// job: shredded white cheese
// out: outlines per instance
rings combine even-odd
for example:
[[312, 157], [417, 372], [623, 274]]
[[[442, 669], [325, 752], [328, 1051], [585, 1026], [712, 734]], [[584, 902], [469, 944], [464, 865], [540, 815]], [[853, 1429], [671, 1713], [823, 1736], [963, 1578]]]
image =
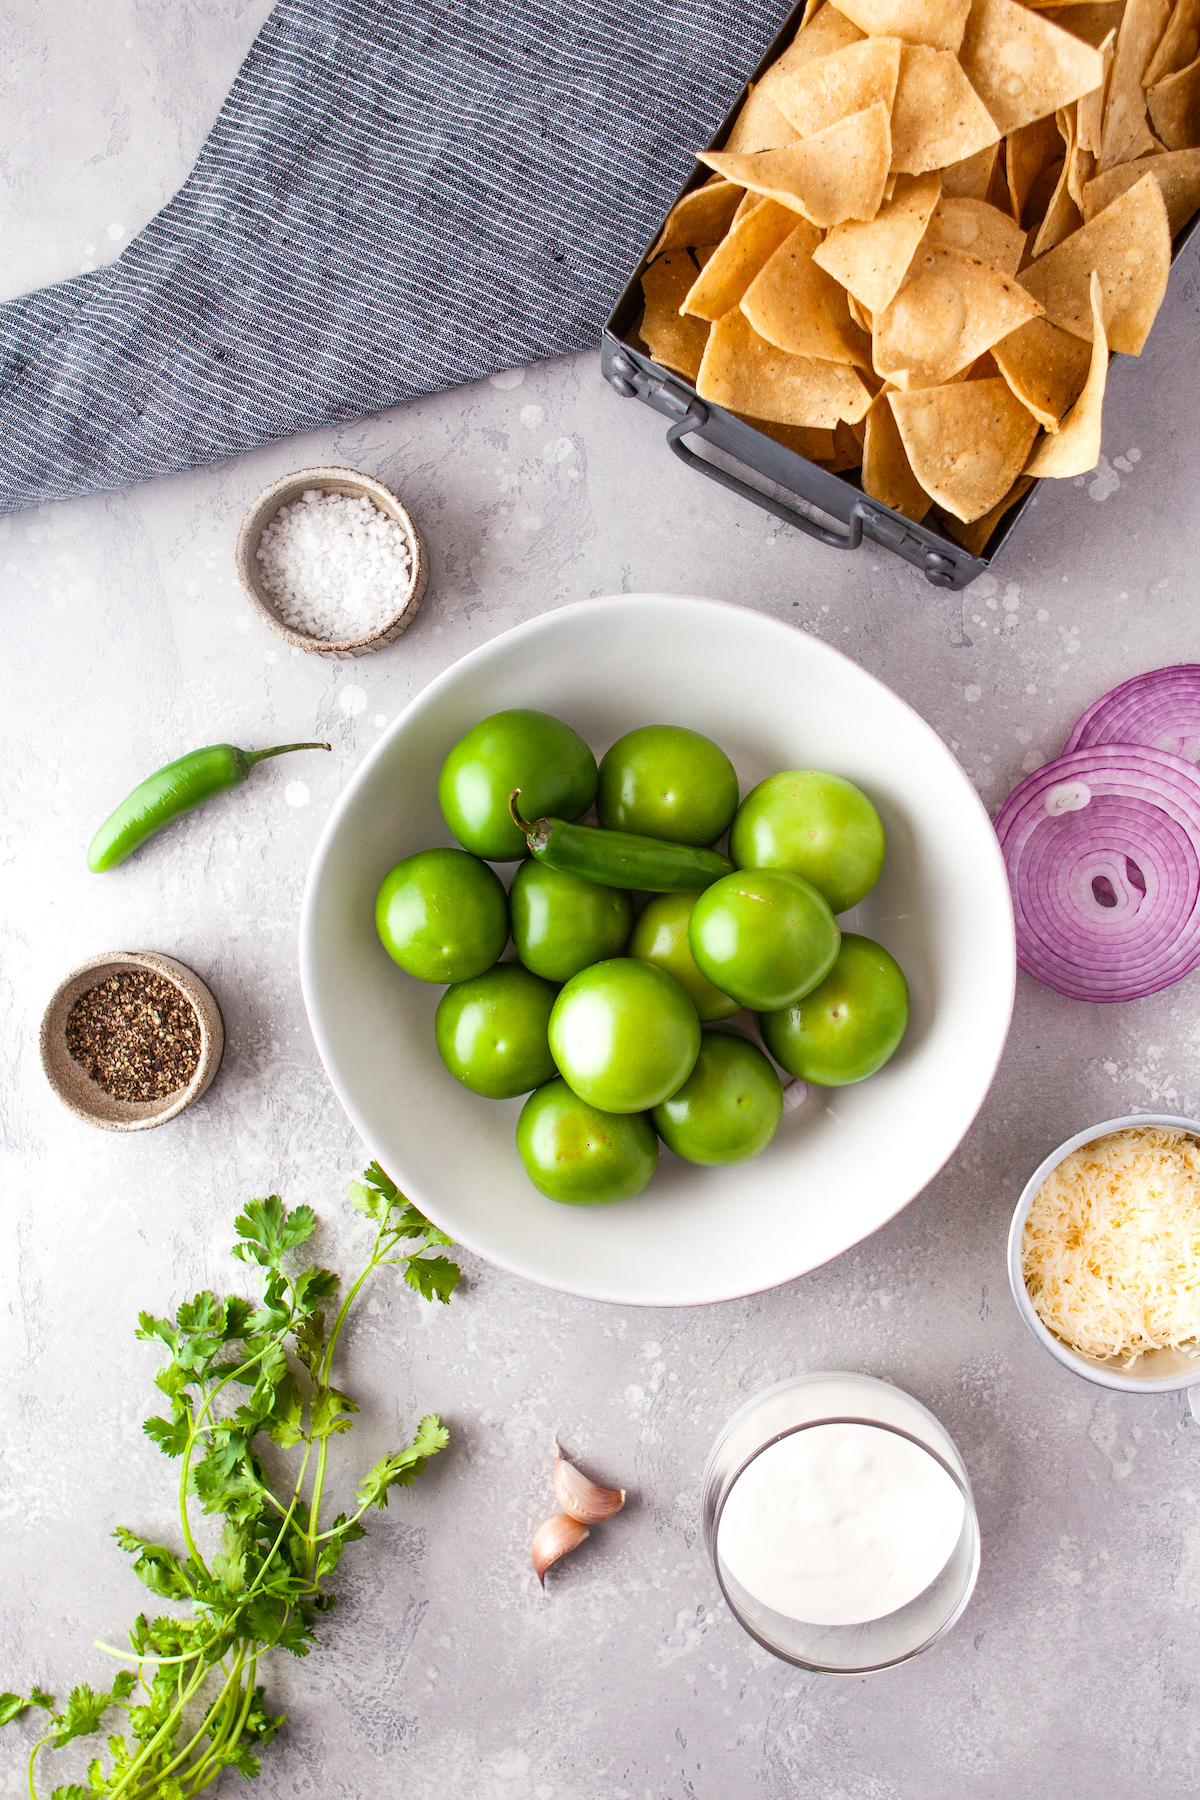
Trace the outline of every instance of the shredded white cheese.
[[1071, 1153], [1050, 1173], [1033, 1201], [1024, 1230], [1021, 1267], [1032, 1302], [1046, 1326], [1076, 1351], [1099, 1358], [1124, 1358], [1127, 1366], [1151, 1349], [1174, 1348], [1200, 1355], [1200, 1143], [1183, 1130], [1148, 1127], [1112, 1133]]

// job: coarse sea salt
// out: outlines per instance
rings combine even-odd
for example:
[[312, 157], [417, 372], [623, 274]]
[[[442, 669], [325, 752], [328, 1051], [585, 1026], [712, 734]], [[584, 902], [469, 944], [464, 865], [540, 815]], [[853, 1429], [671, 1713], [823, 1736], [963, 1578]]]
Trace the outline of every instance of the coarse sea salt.
[[403, 527], [378, 510], [369, 500], [311, 488], [292, 504], [283, 506], [262, 532], [257, 552], [261, 579], [282, 622], [305, 635], [333, 642], [358, 640], [384, 628], [401, 609], [411, 584], [411, 560]]

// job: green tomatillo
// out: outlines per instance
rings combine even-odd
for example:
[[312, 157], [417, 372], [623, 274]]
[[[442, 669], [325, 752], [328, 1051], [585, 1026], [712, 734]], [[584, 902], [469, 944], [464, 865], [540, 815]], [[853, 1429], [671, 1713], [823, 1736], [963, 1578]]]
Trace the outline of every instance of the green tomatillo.
[[756, 785], [739, 808], [730, 833], [730, 855], [740, 868], [784, 869], [807, 880], [821, 893], [835, 914], [848, 910], [865, 897], [879, 877], [885, 853], [884, 829], [874, 805], [861, 790], [840, 776], [813, 770], [792, 770], [773, 775]]
[[720, 990], [755, 1011], [770, 1011], [787, 1005], [817, 985], [831, 969], [837, 954], [841, 934], [827, 903], [810, 883], [783, 870], [741, 870], [714, 883], [694, 903], [688, 930], [690, 948], [701, 973]]
[[509, 814], [509, 799], [514, 789], [520, 789], [527, 817], [552, 816], [572, 821], [589, 809], [596, 795], [597, 767], [592, 751], [576, 731], [551, 715], [531, 709], [512, 709], [486, 717], [462, 738], [448, 756], [439, 776], [438, 797], [445, 820], [460, 843], [475, 855], [493, 861], [513, 861], [526, 855], [525, 839]]
[[720, 991], [699, 970], [688, 943], [688, 924], [699, 893], [691, 891], [660, 894], [652, 898], [637, 918], [628, 946], [628, 955], [662, 968], [676, 980], [693, 1001], [702, 1024], [727, 1018], [741, 1010], [741, 1003]]
[[722, 836], [737, 810], [739, 790], [737, 776], [728, 755], [710, 739], [690, 729], [669, 725], [651, 725], [632, 730], [614, 743], [600, 761], [596, 812], [602, 827], [697, 846], [709, 846]]
[[619, 956], [626, 947], [632, 923], [632, 901], [628, 892], [618, 888], [603, 886], [530, 858], [517, 869], [509, 894], [513, 941], [522, 963], [536, 974], [561, 984], [594, 962]]
[[894, 1053], [905, 1033], [909, 1016], [909, 992], [906, 979], [896, 960], [881, 946], [863, 935], [846, 933], [832, 970], [819, 985], [790, 1005], [764, 1015], [760, 1023], [765, 1043], [775, 1060], [797, 1078], [819, 1086], [832, 1087], [855, 1083], [875, 1073]]
[[676, 1093], [653, 1109], [652, 1118], [660, 1136], [672, 1151], [686, 1160], [703, 1165], [734, 1165], [758, 1155], [773, 1139], [782, 1115], [783, 1093], [781, 1082], [769, 1059], [753, 1044], [731, 1032], [705, 1032], [694, 1071]]
[[657, 966], [630, 958], [617, 958], [593, 965], [570, 979], [557, 998], [550, 1020], [549, 1037], [554, 1060], [571, 1090], [603, 1111], [625, 1114], [646, 1111], [675, 1091], [692, 1071], [700, 1046], [700, 1024], [694, 1004], [677, 982]]
[[433, 983], [461, 983], [483, 973], [496, 963], [509, 937], [508, 898], [496, 873], [475, 856], [454, 848], [435, 848], [416, 853], [397, 864], [385, 878], [378, 892], [375, 913], [378, 934], [389, 955], [411, 976]]
[[658, 1163], [658, 1138], [646, 1113], [616, 1114], [596, 1108], [578, 1096], [559, 1078], [536, 1090], [523, 1107], [517, 1126], [517, 1148], [531, 1183], [547, 1198], [571, 1205], [606, 1205], [633, 1197], [647, 1185]]
[[464, 1087], [487, 1098], [505, 1099], [529, 1092], [557, 1075], [548, 1040], [548, 1022], [558, 989], [517, 963], [502, 963], [475, 977], [446, 988], [435, 1013], [435, 1040], [443, 1063]]

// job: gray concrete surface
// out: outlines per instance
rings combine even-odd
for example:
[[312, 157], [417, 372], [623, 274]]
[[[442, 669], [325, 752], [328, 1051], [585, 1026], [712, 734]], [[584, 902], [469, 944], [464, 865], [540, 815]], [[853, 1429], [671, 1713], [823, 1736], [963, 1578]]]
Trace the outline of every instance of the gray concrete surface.
[[[245, 1288], [245, 1271], [227, 1257], [233, 1215], [248, 1195], [274, 1190], [318, 1209], [323, 1258], [348, 1268], [365, 1237], [340, 1195], [364, 1157], [322, 1074], [305, 1024], [296, 969], [296, 920], [308, 854], [334, 797], [383, 724], [455, 657], [517, 621], [590, 593], [657, 588], [727, 597], [817, 632], [887, 681], [936, 725], [993, 808], [1023, 771], [1054, 753], [1081, 707], [1127, 673], [1200, 655], [1196, 607], [1200, 280], [1188, 254], [1142, 358], [1114, 365], [1100, 472], [1043, 490], [997, 570], [959, 597], [938, 593], [890, 558], [823, 550], [686, 472], [664, 451], [662, 422], [602, 388], [593, 356], [543, 366], [131, 491], [28, 513], [0, 525], [3, 596], [3, 1216], [0, 1414], [0, 1687], [104, 1679], [93, 1637], [116, 1639], [145, 1598], [108, 1534], [117, 1522], [172, 1538], [170, 1468], [140, 1433], [156, 1358], [132, 1337], [137, 1308], [164, 1310], [204, 1283]], [[362, 1309], [341, 1374], [364, 1408], [343, 1460], [357, 1471], [432, 1407], [452, 1423], [455, 1446], [342, 1563], [340, 1605], [308, 1662], [272, 1665], [268, 1685], [291, 1715], [257, 1786], [261, 1794], [446, 1800], [1071, 1800], [1190, 1796], [1200, 1744], [1200, 1433], [1182, 1396], [1129, 1399], [1077, 1382], [1029, 1341], [1007, 1296], [1002, 1247], [1015, 1194], [1046, 1149], [1083, 1124], [1138, 1108], [1200, 1111], [1196, 982], [1113, 1010], [1068, 1003], [1022, 978], [1007, 1056], [981, 1117], [942, 1176], [885, 1230], [821, 1271], [777, 1291], [703, 1311], [645, 1313], [587, 1304], [531, 1287], [466, 1257], [464, 1291], [436, 1314], [381, 1280]], [[809, 1365], [857, 1368], [899, 1381], [935, 1410], [959, 1440], [977, 1486], [985, 1554], [974, 1604], [947, 1642], [899, 1672], [849, 1683], [802, 1675], [756, 1649], [722, 1608], [697, 1532], [698, 1475], [712, 1434], [737, 1403], [770, 1381]], [[67, 1], [1, 16], [0, 270], [9, 293], [115, 252], [179, 180], [266, 6], [219, 0], [191, 8]], [[386, 653], [346, 666], [292, 654], [252, 619], [233, 579], [233, 536], [247, 501], [278, 473], [325, 460], [359, 465], [396, 485], [427, 532], [434, 572], [419, 622]], [[163, 1131], [118, 1138], [78, 1124], [45, 1088], [35, 1053], [38, 1016], [61, 972], [88, 952], [157, 947], [196, 967], [220, 996], [230, 1042], [207, 1100]], [[275, 740], [328, 733], [335, 755], [267, 769], [115, 875], [89, 878], [82, 853], [96, 822], [141, 775], [198, 742]], [[526, 1558], [531, 1531], [552, 1508], [548, 1443], [556, 1430], [593, 1472], [632, 1490], [628, 1510], [537, 1588]], [[20, 1723], [0, 1737], [0, 1794], [24, 1792]]]

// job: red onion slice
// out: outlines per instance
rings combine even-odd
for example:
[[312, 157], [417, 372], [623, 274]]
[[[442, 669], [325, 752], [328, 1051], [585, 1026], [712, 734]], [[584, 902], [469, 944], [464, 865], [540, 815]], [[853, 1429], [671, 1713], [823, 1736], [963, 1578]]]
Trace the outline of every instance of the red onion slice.
[[1121, 743], [1147, 745], [1195, 763], [1200, 762], [1200, 664], [1177, 665], [1137, 675], [1102, 696], [1078, 720], [1067, 741], [1064, 754], [1092, 746]]
[[1200, 964], [1200, 776], [1191, 762], [1152, 747], [1122, 743], [1078, 749], [1033, 772], [1007, 799], [996, 821], [1014, 901], [1018, 962], [1030, 975], [1068, 997], [1106, 1003], [1143, 997], [1177, 981]]

